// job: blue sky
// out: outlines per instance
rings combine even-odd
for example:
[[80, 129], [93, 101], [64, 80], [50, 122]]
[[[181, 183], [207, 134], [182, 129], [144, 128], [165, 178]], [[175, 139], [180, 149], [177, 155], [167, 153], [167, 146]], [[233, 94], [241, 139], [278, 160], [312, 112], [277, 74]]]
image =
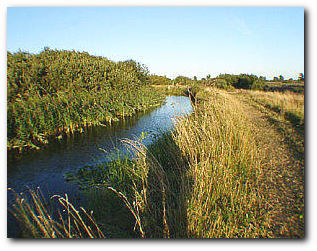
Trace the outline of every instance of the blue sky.
[[259, 7], [249, 8], [237, 7], [127, 7], [123, 8], [113, 7], [98, 8], [94, 7], [70, 8], [59, 8], [55, 7], [41, 8], [15, 8], [9, 7], [7, 11], [7, 50], [14, 53], [20, 49], [34, 53], [40, 52], [46, 46], [55, 49], [86, 51], [94, 55], [104, 56], [115, 61], [133, 59], [146, 65], [152, 73], [163, 75], [174, 78], [179, 75], [204, 77], [208, 74], [215, 76], [221, 73], [250, 73], [266, 76], [270, 79], [281, 74], [286, 78], [296, 78], [300, 72], [304, 72], [304, 8], [296, 7]]

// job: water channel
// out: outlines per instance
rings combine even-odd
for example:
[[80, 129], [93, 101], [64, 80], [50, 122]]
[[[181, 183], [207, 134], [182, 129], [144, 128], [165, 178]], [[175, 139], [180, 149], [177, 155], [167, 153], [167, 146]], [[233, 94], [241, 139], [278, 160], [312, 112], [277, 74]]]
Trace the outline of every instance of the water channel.
[[[52, 142], [43, 150], [26, 154], [18, 159], [15, 159], [8, 156], [7, 186], [13, 189], [17, 192], [23, 192], [30, 188], [40, 187], [45, 196], [49, 196], [57, 194], [62, 195], [66, 193], [72, 198], [78, 196], [78, 188], [65, 180], [64, 175], [66, 172], [76, 170], [86, 165], [91, 165], [103, 162], [109, 160], [109, 156], [119, 153], [124, 154], [126, 150], [120, 141], [125, 138], [132, 139], [141, 135], [146, 135], [144, 142], [146, 145], [151, 143], [158, 134], [171, 130], [174, 126], [175, 118], [191, 113], [193, 109], [189, 98], [182, 96], [168, 96], [163, 105], [145, 113], [138, 114], [130, 118], [115, 123], [111, 126], [105, 126], [91, 127], [87, 129], [82, 133], [78, 133], [64, 138], [60, 141]], [[9, 224], [12, 220], [12, 216], [8, 215], [8, 235], [15, 236], [16, 227], [15, 224]], [[12, 196], [8, 194], [8, 203]]]

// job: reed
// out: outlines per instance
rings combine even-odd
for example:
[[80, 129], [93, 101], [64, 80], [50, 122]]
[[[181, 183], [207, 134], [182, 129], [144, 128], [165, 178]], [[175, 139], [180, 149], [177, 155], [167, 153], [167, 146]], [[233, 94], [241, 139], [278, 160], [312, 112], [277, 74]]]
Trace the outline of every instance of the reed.
[[31, 148], [38, 149], [53, 137], [61, 137], [65, 134], [83, 130], [88, 125], [109, 124], [120, 119], [159, 104], [163, 101], [163, 96], [156, 93], [149, 85], [148, 72], [145, 67], [133, 61], [114, 62], [102, 57], [91, 56], [87, 53], [46, 49], [38, 54], [32, 54], [20, 52], [14, 54], [8, 53], [7, 82], [7, 113], [8, 137], [7, 142], [8, 150], [24, 151]]
[[188, 178], [193, 183], [187, 209], [188, 225], [188, 233], [190, 237], [197, 238], [241, 238], [268, 237], [268, 223], [265, 199], [259, 188], [259, 181], [261, 177], [261, 157], [258, 150], [253, 133], [253, 124], [244, 114], [243, 108], [239, 102], [223, 91], [211, 91], [196, 95], [200, 103], [196, 108], [194, 115], [189, 118], [182, 119], [176, 126], [175, 139], [182, 153], [189, 161]]
[[164, 94], [165, 95], [185, 96], [188, 95], [187, 91], [187, 87], [182, 86], [166, 85], [153, 85], [152, 87], [156, 90]]
[[252, 100], [259, 103], [276, 112], [280, 114], [280, 116], [294, 124], [304, 126], [304, 97], [303, 93], [300, 94], [288, 91], [283, 93], [281, 92], [271, 92], [256, 91], [248, 93]]
[[14, 204], [13, 202], [11, 212], [19, 222], [25, 234], [30, 238], [105, 238], [105, 236], [99, 228], [92, 215], [88, 213], [82, 206], [78, 211], [69, 200], [66, 193], [64, 197], [56, 195], [51, 198], [57, 200], [57, 204], [52, 205], [45, 200], [40, 190], [41, 189], [33, 190], [29, 189], [29, 196], [22, 194], [18, 194], [10, 189], [15, 195]]
[[[125, 185], [129, 185], [132, 189], [127, 189], [116, 182], [110, 184], [117, 193], [121, 191], [121, 198], [125, 194], [124, 201], [134, 215], [143, 237], [152, 238], [255, 238], [271, 236], [269, 225], [270, 220], [267, 208], [267, 195], [260, 189], [262, 173], [261, 168], [261, 157], [254, 138], [252, 122], [245, 116], [243, 108], [239, 102], [223, 92], [210, 91], [200, 92], [196, 96], [198, 100], [194, 114], [178, 120], [174, 131], [163, 135], [153, 144], [147, 148], [139, 141], [125, 140], [126, 145], [133, 153], [135, 157], [132, 165], [119, 165], [115, 168], [123, 168], [125, 173], [133, 174], [126, 179]], [[112, 175], [119, 172], [111, 171]]]

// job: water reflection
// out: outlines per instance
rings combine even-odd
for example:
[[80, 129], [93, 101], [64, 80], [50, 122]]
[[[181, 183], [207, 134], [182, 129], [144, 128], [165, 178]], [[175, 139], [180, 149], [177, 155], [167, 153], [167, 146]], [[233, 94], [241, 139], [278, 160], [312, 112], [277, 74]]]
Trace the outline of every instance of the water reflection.
[[[148, 144], [154, 139], [154, 135], [173, 129], [173, 118], [187, 114], [192, 113], [192, 107], [189, 98], [176, 96], [168, 96], [166, 100], [165, 104], [145, 114], [139, 114], [133, 117], [117, 123], [110, 127], [92, 127], [86, 130], [85, 133], [78, 133], [72, 136], [67, 137], [59, 142], [54, 142], [48, 145], [46, 149], [36, 153], [30, 153], [17, 160], [8, 159], [8, 170], [7, 181], [8, 187], [12, 188], [19, 192], [25, 190], [27, 186], [32, 188], [40, 186], [44, 193], [50, 195], [54, 194], [75, 193], [76, 189], [72, 184], [65, 182], [63, 175], [66, 171], [75, 170], [88, 164], [92, 164], [99, 163], [106, 160], [109, 156], [117, 151], [117, 149], [124, 153], [125, 149], [120, 142], [120, 139], [127, 138], [132, 139], [137, 136], [140, 136], [142, 132], [148, 134], [148, 136], [143, 143]], [[109, 154], [105, 154], [104, 150]]]

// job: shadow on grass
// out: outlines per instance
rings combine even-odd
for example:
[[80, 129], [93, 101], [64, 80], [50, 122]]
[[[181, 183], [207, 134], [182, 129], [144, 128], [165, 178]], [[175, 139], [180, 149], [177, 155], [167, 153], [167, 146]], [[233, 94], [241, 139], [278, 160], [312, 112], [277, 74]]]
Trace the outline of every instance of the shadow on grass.
[[[66, 178], [69, 181], [74, 182], [82, 188], [87, 200], [85, 208], [89, 210], [93, 208], [96, 221], [107, 237], [112, 238], [140, 238], [142, 234], [131, 211], [124, 202], [117, 194], [106, 188], [111, 186], [123, 194], [140, 217], [146, 238], [187, 238], [187, 200], [190, 193], [190, 182], [188, 179], [187, 171], [188, 167], [185, 159], [173, 138], [172, 134], [169, 132], [159, 136], [156, 141], [146, 149], [142, 150], [142, 160], [125, 158], [119, 159], [95, 166], [86, 166], [73, 173], [69, 173]], [[141, 202], [142, 206], [134, 207]], [[142, 165], [147, 166], [144, 169]]]
[[150, 163], [150, 167], [147, 182], [147, 209], [145, 213], [146, 231], [148, 238], [188, 238], [187, 233], [187, 200], [190, 193], [190, 182], [187, 174], [188, 166], [185, 159], [170, 133], [165, 133], [156, 142], [149, 147], [146, 158], [148, 163], [152, 162], [153, 158], [158, 162], [160, 168], [152, 168]]
[[139, 238], [139, 232], [134, 230], [135, 224], [135, 220], [132, 214], [119, 197], [114, 193], [108, 189], [103, 187], [102, 189], [94, 188], [86, 191], [87, 198], [86, 207], [84, 208], [90, 208], [93, 210], [96, 221], [106, 237], [106, 238], [119, 239], [125, 238], [128, 239], [135, 238]]
[[[284, 123], [265, 112], [267, 115], [264, 116], [270, 124], [274, 125], [277, 131], [284, 136], [284, 141], [288, 147], [289, 151], [292, 153], [296, 160], [303, 161], [304, 159], [304, 145], [305, 129], [305, 125], [301, 118], [297, 115], [291, 112], [285, 112], [284, 119], [290, 123], [293, 130], [296, 134], [292, 135], [285, 129], [285, 123]], [[260, 103], [255, 101], [256, 104], [264, 107], [269, 110], [273, 111], [278, 114], [282, 111], [277, 107], [273, 107], [270, 105]], [[304, 140], [297, 140], [302, 139]]]
[[282, 134], [284, 137], [284, 141], [287, 145], [289, 150], [292, 154], [295, 159], [301, 161], [305, 160], [304, 159], [304, 140], [303, 141], [303, 142], [298, 141], [298, 137], [304, 139], [304, 130], [304, 125], [301, 125], [295, 124], [291, 122], [293, 128], [296, 135], [291, 134], [285, 130], [285, 126], [284, 123], [270, 116], [265, 116], [266, 119], [273, 125], [274, 125], [278, 132]]

